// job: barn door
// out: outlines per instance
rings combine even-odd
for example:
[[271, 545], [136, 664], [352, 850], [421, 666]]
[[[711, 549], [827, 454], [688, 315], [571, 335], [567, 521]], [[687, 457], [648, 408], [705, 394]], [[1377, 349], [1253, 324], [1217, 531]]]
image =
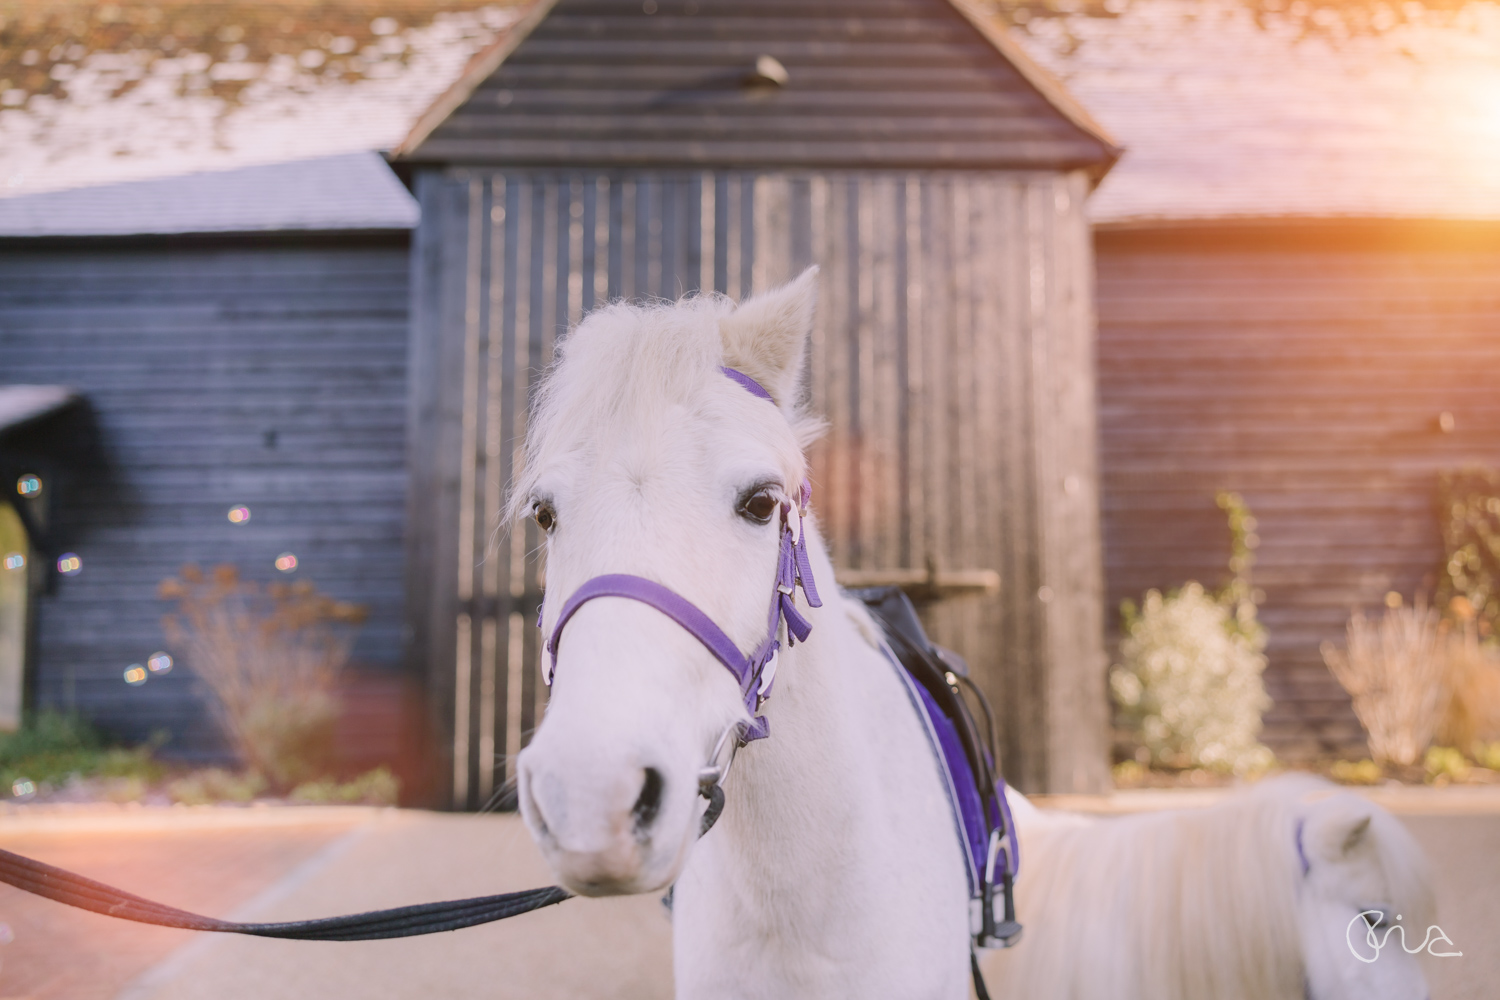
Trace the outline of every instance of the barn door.
[[[412, 650], [427, 671], [451, 806], [462, 809], [499, 801], [544, 703], [536, 613], [543, 584], [533, 524], [501, 525], [500, 514], [526, 431], [526, 407], [559, 339], [594, 305], [616, 298], [670, 298], [710, 288], [738, 298], [789, 279], [814, 262], [822, 268], [818, 318], [809, 358], [811, 404], [831, 425], [811, 454], [820, 524], [844, 582], [905, 582], [932, 598], [923, 614], [936, 639], [964, 654], [1000, 710], [1007, 772], [1030, 787], [1086, 787], [1102, 774], [1104, 727], [1087, 254], [1081, 179], [1048, 175], [652, 173], [583, 175], [536, 172], [449, 171], [418, 176], [423, 219], [416, 246], [412, 372]], [[1056, 782], [1048, 774], [1060, 768], [1083, 776]], [[1049, 717], [1082, 730], [1055, 732]]]
[[515, 757], [539, 719], [546, 692], [539, 675], [539, 634], [534, 624], [543, 586], [538, 532], [532, 523], [501, 524], [501, 508], [524, 441], [528, 402], [559, 338], [596, 304], [619, 298], [672, 298], [707, 287], [739, 295], [752, 283], [753, 231], [745, 212], [752, 204], [753, 179], [695, 174], [629, 177], [486, 172], [425, 177], [417, 185], [425, 217], [416, 252], [417, 283], [414, 349], [413, 532], [414, 649], [429, 669], [455, 809], [507, 804]]

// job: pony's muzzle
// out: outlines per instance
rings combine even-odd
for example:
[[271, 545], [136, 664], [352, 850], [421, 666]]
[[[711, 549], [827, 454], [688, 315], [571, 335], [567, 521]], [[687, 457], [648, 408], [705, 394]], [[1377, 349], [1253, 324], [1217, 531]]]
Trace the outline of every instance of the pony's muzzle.
[[653, 839], [668, 789], [664, 771], [650, 766], [625, 772], [612, 790], [572, 788], [565, 779], [523, 759], [519, 771], [519, 800], [523, 816], [553, 870], [566, 888], [581, 895], [602, 896], [654, 891], [658, 865]]

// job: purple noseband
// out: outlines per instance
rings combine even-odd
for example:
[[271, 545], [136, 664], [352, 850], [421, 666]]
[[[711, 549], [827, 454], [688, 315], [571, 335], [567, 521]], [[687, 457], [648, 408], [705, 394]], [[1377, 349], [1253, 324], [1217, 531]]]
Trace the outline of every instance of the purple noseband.
[[[747, 741], [768, 736], [768, 721], [756, 714], [770, 693], [774, 681], [781, 626], [785, 623], [788, 646], [807, 639], [812, 626], [795, 606], [795, 590], [800, 584], [811, 608], [822, 607], [809, 562], [803, 519], [811, 496], [811, 485], [804, 479], [795, 509], [787, 499], [780, 503], [780, 543], [776, 587], [771, 600], [766, 638], [747, 656], [699, 607], [658, 582], [630, 574], [607, 574], [591, 578], [568, 598], [546, 643], [549, 658], [544, 669], [544, 680], [550, 685], [556, 666], [558, 647], [564, 627], [583, 604], [600, 597], [620, 597], [647, 604], [669, 617], [706, 647], [713, 656], [736, 677], [747, 710], [755, 720], [740, 738]], [[756, 396], [774, 402], [773, 398], [758, 382], [736, 369], [725, 367], [720, 371]]]

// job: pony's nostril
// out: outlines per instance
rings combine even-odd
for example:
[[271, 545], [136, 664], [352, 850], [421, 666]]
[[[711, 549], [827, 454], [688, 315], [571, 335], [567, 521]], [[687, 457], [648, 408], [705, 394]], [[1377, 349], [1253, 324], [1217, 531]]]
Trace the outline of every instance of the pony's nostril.
[[644, 770], [644, 779], [640, 793], [632, 809], [638, 831], [643, 831], [653, 823], [660, 809], [664, 787], [664, 778], [657, 769], [649, 767]]

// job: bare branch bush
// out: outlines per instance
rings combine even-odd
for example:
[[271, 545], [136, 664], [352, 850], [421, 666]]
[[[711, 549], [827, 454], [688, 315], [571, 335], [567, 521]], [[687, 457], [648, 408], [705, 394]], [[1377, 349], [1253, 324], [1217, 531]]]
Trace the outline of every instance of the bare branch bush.
[[334, 689], [366, 610], [361, 606], [335, 600], [321, 593], [308, 581], [262, 585], [242, 579], [234, 565], [218, 565], [206, 576], [198, 566], [189, 565], [159, 585], [160, 598], [177, 602], [177, 613], [164, 616], [162, 623], [166, 636], [215, 696], [217, 716], [245, 765], [281, 790], [323, 774], [331, 763], [337, 706]]
[[1354, 711], [1367, 731], [1371, 755], [1376, 762], [1408, 766], [1416, 763], [1430, 744], [1447, 708], [1447, 638], [1438, 614], [1419, 598], [1413, 606], [1389, 608], [1379, 620], [1370, 620], [1357, 610], [1347, 625], [1345, 650], [1325, 641], [1321, 648], [1324, 660], [1353, 700]]
[[1476, 745], [1500, 740], [1500, 651], [1494, 643], [1481, 640], [1480, 629], [1471, 616], [1462, 617], [1447, 636], [1446, 658], [1447, 662], [1445, 711], [1437, 733], [1438, 743], [1473, 753]]

